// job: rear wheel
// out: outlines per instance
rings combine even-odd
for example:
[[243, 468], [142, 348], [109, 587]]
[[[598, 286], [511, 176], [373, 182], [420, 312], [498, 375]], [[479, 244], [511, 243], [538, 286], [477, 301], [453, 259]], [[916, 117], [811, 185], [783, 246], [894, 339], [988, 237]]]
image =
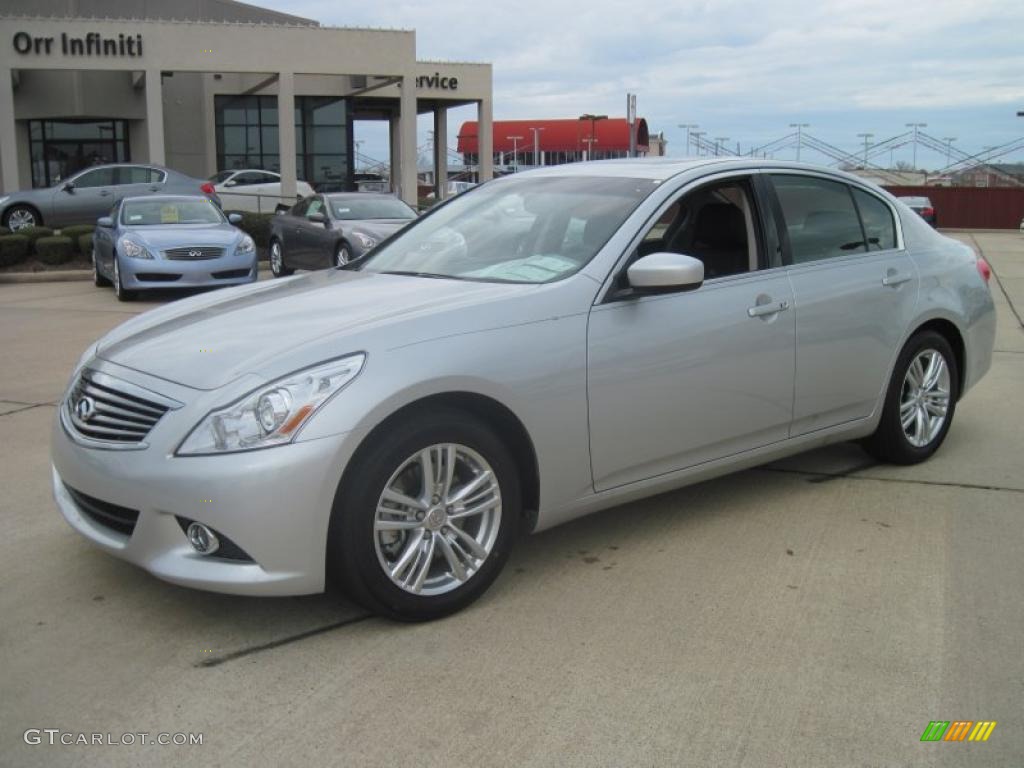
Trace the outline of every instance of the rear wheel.
[[521, 511], [519, 480], [514, 459], [489, 427], [460, 410], [445, 409], [417, 415], [372, 438], [372, 443], [360, 451], [339, 487], [333, 507], [328, 546], [328, 573], [332, 581], [372, 611], [397, 619], [419, 621], [439, 618], [464, 608], [485, 592], [503, 567], [515, 536]]
[[269, 253], [269, 258], [271, 271], [274, 277], [283, 277], [293, 274], [293, 270], [285, 266], [282, 246], [279, 240], [274, 239], [270, 242]]
[[93, 246], [91, 255], [92, 265], [92, 272], [94, 285], [98, 287], [105, 287], [111, 285], [111, 281], [100, 273], [98, 266], [97, 255], [95, 246]]
[[914, 464], [929, 458], [943, 442], [952, 422], [959, 393], [959, 373], [956, 358], [947, 339], [935, 331], [925, 331], [915, 335], [907, 342], [898, 359], [889, 384], [881, 418], [876, 432], [863, 442], [865, 449], [878, 459], [898, 464]]

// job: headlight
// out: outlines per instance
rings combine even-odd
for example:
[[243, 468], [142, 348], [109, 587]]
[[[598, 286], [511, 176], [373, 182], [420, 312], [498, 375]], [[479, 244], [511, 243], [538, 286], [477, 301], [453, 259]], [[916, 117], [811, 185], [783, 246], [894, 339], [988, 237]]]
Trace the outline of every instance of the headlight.
[[177, 451], [177, 455], [193, 455], [227, 453], [264, 448], [291, 442], [303, 426], [323, 404], [357, 376], [364, 364], [366, 354], [356, 354], [296, 372], [250, 393], [231, 405], [208, 414], [191, 432]]
[[376, 244], [376, 240], [373, 238], [360, 232], [354, 231], [352, 234], [360, 243], [364, 248], [373, 248]]
[[255, 245], [253, 239], [248, 235], [244, 235], [237, 245], [235, 250], [236, 254], [244, 255], [253, 253], [255, 249]]
[[141, 244], [128, 238], [124, 238], [121, 243], [123, 252], [127, 256], [132, 258], [149, 259], [154, 259], [153, 255]]

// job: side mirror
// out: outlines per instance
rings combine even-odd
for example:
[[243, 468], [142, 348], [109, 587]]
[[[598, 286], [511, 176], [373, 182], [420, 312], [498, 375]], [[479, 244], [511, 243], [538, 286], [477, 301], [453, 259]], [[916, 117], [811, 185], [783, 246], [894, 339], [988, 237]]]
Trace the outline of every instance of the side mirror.
[[233, 187], [237, 185], [237, 182], [232, 179], [225, 181], [223, 184], [224, 187]]
[[70, 193], [74, 192], [75, 186], [73, 182], [69, 181], [62, 185], [61, 190]]
[[229, 213], [228, 217], [229, 224], [236, 225], [240, 224], [243, 220], [242, 214], [238, 213]]
[[97, 226], [105, 228], [114, 228], [114, 222], [112, 218], [108, 216], [103, 216], [105, 217], [100, 217], [97, 221]]
[[324, 213], [314, 213], [307, 216], [310, 222], [323, 224], [327, 224], [327, 219]]
[[627, 275], [629, 286], [641, 292], [664, 292], [693, 290], [700, 287], [704, 279], [704, 263], [690, 256], [666, 252], [656, 252], [640, 258], [627, 269]]

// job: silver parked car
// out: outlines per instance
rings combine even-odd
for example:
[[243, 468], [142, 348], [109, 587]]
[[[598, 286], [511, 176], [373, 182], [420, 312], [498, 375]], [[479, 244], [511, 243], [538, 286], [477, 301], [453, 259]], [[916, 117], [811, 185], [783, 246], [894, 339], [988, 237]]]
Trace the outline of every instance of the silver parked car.
[[275, 277], [291, 275], [295, 268], [316, 269], [342, 265], [359, 257], [416, 218], [416, 212], [405, 203], [391, 195], [368, 193], [337, 193], [311, 196], [272, 218], [269, 248], [270, 268]]
[[0, 196], [0, 223], [14, 231], [30, 226], [58, 227], [91, 223], [111, 210], [112, 206], [125, 197], [166, 194], [204, 195], [219, 205], [219, 201], [212, 183], [191, 177], [160, 166], [133, 164], [94, 165], [51, 187], [26, 190]]
[[230, 219], [206, 197], [166, 196], [127, 198], [115, 205], [109, 216], [99, 218], [93, 237], [92, 263], [94, 283], [98, 286], [113, 285], [117, 298], [122, 301], [134, 299], [138, 291], [150, 289], [236, 285], [253, 282], [257, 279], [257, 252], [252, 238], [234, 226], [242, 217], [233, 213]]
[[334, 583], [374, 611], [404, 619], [428, 619], [456, 611], [480, 595], [497, 576], [519, 531], [548, 528], [588, 513], [833, 442], [859, 439], [874, 456], [897, 463], [922, 462], [943, 443], [959, 399], [990, 367], [996, 319], [984, 264], [969, 248], [937, 233], [892, 196], [852, 175], [798, 164], [704, 157], [685, 161], [609, 161], [541, 169], [482, 184], [421, 218], [365, 258], [344, 267], [184, 300], [129, 320], [83, 353], [58, 412], [52, 435], [53, 486], [58, 506], [72, 527], [103, 549], [179, 585], [243, 594], [279, 595], [317, 592]]

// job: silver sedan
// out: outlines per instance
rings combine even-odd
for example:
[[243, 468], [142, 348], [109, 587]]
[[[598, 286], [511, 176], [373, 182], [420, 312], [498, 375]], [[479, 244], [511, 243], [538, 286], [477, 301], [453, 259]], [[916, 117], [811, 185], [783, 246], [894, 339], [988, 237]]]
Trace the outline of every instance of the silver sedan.
[[884, 191], [851, 175], [804, 165], [709, 158], [684, 161], [610, 161], [542, 169], [486, 183], [433, 210], [360, 261], [339, 268], [185, 300], [131, 319], [84, 352], [62, 401], [52, 432], [53, 486], [58, 506], [71, 527], [103, 549], [179, 585], [240, 594], [279, 595], [319, 592], [333, 583], [376, 612], [401, 619], [424, 620], [459, 610], [481, 595], [498, 575], [519, 532], [546, 529], [594, 511], [840, 440], [857, 440], [879, 459], [904, 464], [924, 461], [942, 445], [959, 400], [990, 367], [995, 327], [988, 266], [968, 248], [939, 234]]

